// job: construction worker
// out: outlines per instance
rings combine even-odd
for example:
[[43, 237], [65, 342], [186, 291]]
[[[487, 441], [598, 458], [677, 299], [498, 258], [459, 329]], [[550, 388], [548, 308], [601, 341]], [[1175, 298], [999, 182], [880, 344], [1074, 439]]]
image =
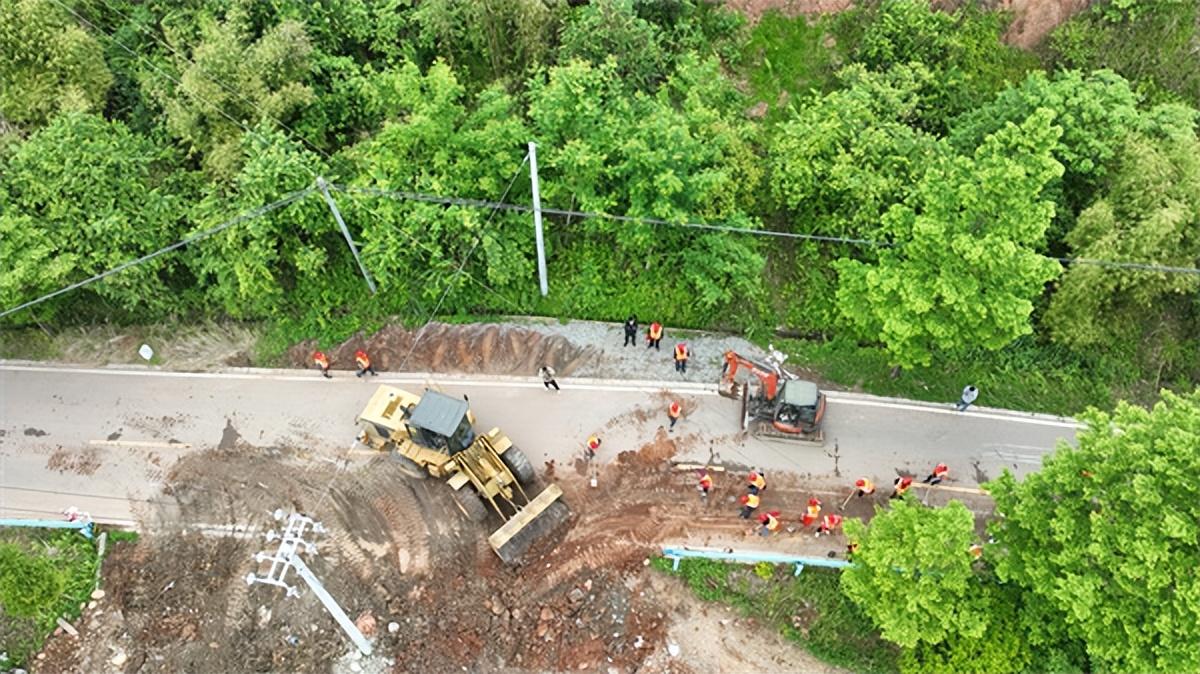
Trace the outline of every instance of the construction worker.
[[923, 480], [923, 483], [933, 485], [940, 484], [948, 473], [948, 468], [945, 463], [940, 463], [935, 466], [932, 473]]
[[687, 361], [691, 354], [689, 347], [685, 342], [680, 342], [675, 345], [674, 350], [675, 371], [686, 374]]
[[355, 352], [355, 359], [358, 370], [356, 376], [360, 378], [364, 376], [368, 371], [373, 376], [377, 376], [378, 374], [374, 368], [366, 352], [360, 349]]
[[872, 495], [875, 491], [875, 486], [869, 478], [863, 477], [856, 480], [855, 484], [857, 497], [862, 497]]
[[623, 345], [624, 346], [636, 345], [636, 338], [638, 330], [638, 322], [635, 315], [630, 315], [624, 324], [624, 335], [625, 339]]
[[702, 469], [699, 472], [698, 490], [703, 501], [707, 502], [707, 498], [713, 487], [713, 479], [706, 469]]
[[970, 546], [969, 551], [973, 559], [977, 559], [981, 558], [984, 550], [982, 544], [975, 543]]
[[741, 518], [748, 520], [759, 505], [760, 500], [758, 495], [753, 493], [743, 494], [741, 498], [741, 502], [743, 506], [740, 515]]
[[901, 498], [906, 493], [913, 483], [913, 478], [906, 476], [898, 476], [894, 481], [894, 493], [888, 498], [892, 499]]
[[663, 328], [662, 324], [656, 321], [651, 323], [647, 335], [647, 348], [653, 347], [656, 351], [660, 351], [660, 343], [663, 336]]
[[847, 550], [846, 555], [848, 560], [852, 560], [854, 555], [856, 554], [859, 548], [859, 543], [855, 541], [850, 541], [847, 545]]
[[979, 391], [977, 387], [973, 385], [969, 385], [964, 388], [960, 397], [960, 401], [956, 405], [956, 410], [960, 412], [965, 411], [978, 397]]
[[817, 521], [821, 511], [821, 501], [815, 497], [809, 499], [806, 512], [802, 519], [802, 525], [807, 528]]
[[587, 457], [589, 461], [594, 458], [597, 451], [601, 445], [601, 441], [599, 437], [595, 435], [591, 435], [587, 440], [586, 446], [587, 448]]
[[543, 383], [546, 390], [550, 390], [552, 385], [556, 392], [560, 391], [559, 385], [557, 383], [555, 378], [556, 374], [554, 369], [546, 363], [539, 370], [539, 374], [543, 380]]
[[316, 351], [313, 355], [313, 361], [319, 368], [325, 378], [332, 378], [329, 372], [330, 368], [330, 362], [327, 356], [322, 351]]
[[762, 526], [759, 532], [760, 536], [768, 536], [778, 530], [780, 526], [779, 515], [780, 511], [773, 511], [759, 515], [758, 519]]
[[669, 432], [673, 432], [673, 429], [682, 414], [682, 405], [677, 401], [672, 401], [669, 406], [668, 410], [668, 414], [670, 421]]
[[841, 515], [835, 514], [829, 514], [824, 517], [821, 525], [814, 536], [818, 537], [823, 533], [832, 534], [834, 529], [841, 525], [843, 518]]
[[747, 478], [749, 483], [748, 487], [750, 492], [757, 494], [766, 490], [765, 473], [757, 471], [752, 471]]

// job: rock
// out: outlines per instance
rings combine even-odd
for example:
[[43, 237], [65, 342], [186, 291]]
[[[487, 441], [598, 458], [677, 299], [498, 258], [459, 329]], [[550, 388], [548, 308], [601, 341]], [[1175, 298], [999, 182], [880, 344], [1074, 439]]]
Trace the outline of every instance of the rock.
[[490, 605], [491, 610], [494, 615], [499, 616], [503, 614], [506, 609], [505, 608], [498, 597], [493, 597], [490, 602], [485, 603], [485, 605]]
[[64, 631], [73, 637], [78, 637], [79, 635], [78, 631], [67, 621], [60, 617], [56, 619], [58, 630]]
[[551, 608], [547, 607], [542, 607], [539, 618], [542, 621], [548, 621], [554, 619], [554, 612]]
[[118, 650], [114, 656], [110, 659], [110, 663], [115, 667], [120, 667], [127, 661], [128, 657], [126, 653], [122, 650]]
[[257, 623], [260, 628], [265, 627], [269, 622], [272, 615], [272, 609], [264, 605], [260, 605], [256, 612], [257, 616]]
[[591, 591], [593, 585], [593, 581], [591, 579], [587, 579], [584, 585], [584, 590], [590, 592], [590, 589]]
[[356, 662], [351, 662], [349, 667], [352, 672], [361, 672], [363, 667]]
[[45, 660], [47, 656], [45, 652], [39, 652], [36, 657], [37, 660]]
[[518, 622], [521, 618], [522, 613], [520, 609], [515, 608], [510, 611], [511, 619]]
[[645, 641], [641, 635], [638, 635], [634, 643], [634, 647], [640, 649], [645, 645]]
[[93, 610], [97, 607], [98, 603], [94, 600], [93, 601], [89, 601], [87, 604], [87, 610]]
[[645, 558], [643, 561], [643, 566], [649, 566], [650, 564], [650, 560], [649, 558]]
[[387, 628], [387, 629], [390, 634], [395, 634], [399, 632], [400, 627], [399, 623], [395, 622], [389, 622]]
[[680, 653], [680, 648], [677, 644], [673, 643], [668, 643], [667, 646], [668, 654], [672, 657], [677, 657]]
[[105, 591], [101, 589], [97, 589], [91, 593], [90, 598], [94, 600], [98, 600], [103, 599], [106, 595]]
[[355, 621], [355, 625], [365, 637], [370, 638], [376, 632], [377, 626], [376, 620], [370, 611], [364, 611]]
[[536, 631], [536, 637], [539, 638], [543, 637], [547, 632], [549, 628], [549, 624], [545, 622], [542, 622], [538, 624]]
[[582, 671], [583, 670], [588, 669], [590, 663], [584, 662], [579, 665], [578, 669]]
[[576, 603], [580, 602], [584, 599], [585, 595], [584, 591], [577, 587], [571, 590], [568, 594], [568, 598], [571, 602]]

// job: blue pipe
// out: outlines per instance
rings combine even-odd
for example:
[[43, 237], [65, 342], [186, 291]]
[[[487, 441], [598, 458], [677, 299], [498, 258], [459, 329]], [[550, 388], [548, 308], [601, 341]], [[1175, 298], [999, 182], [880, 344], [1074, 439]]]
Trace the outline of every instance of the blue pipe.
[[777, 564], [796, 564], [795, 575], [799, 575], [806, 566], [842, 569], [852, 566], [849, 561], [836, 559], [808, 557], [767, 552], [741, 552], [702, 548], [672, 547], [663, 547], [663, 556], [673, 560], [673, 570], [678, 570], [682, 558], [698, 558], [752, 564], [762, 562]]
[[73, 521], [45, 520], [4, 519], [0, 519], [0, 527], [20, 527], [54, 529], [77, 529], [89, 540], [94, 537], [94, 526], [92, 522], [83, 520]]

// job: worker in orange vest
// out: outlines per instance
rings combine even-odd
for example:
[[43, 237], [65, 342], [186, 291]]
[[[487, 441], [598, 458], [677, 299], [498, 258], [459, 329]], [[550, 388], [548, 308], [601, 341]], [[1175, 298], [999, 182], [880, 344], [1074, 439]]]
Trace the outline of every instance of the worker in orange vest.
[[588, 459], [590, 460], [594, 458], [597, 451], [601, 445], [601, 441], [599, 437], [595, 435], [590, 435], [586, 443]]
[[833, 514], [825, 516], [821, 525], [814, 536], [818, 537], [823, 533], [827, 533], [832, 534], [834, 529], [841, 525], [843, 518], [841, 515]]
[[329, 372], [330, 368], [330, 362], [327, 356], [322, 351], [316, 351], [313, 355], [313, 361], [320, 369], [324, 378], [332, 378]]
[[702, 500], [706, 501], [709, 494], [713, 487], [713, 479], [706, 469], [701, 469], [699, 472], [700, 476], [699, 478], [698, 487]]
[[680, 342], [675, 345], [674, 350], [675, 371], [686, 374], [687, 361], [691, 354], [691, 351], [686, 343]]
[[809, 499], [806, 512], [802, 519], [802, 525], [805, 527], [811, 526], [817, 520], [820, 515], [821, 509], [821, 501], [815, 497]]
[[977, 543], [975, 543], [970, 546], [969, 551], [973, 559], [978, 559], [982, 556], [984, 549], [982, 545]]
[[855, 483], [856, 491], [856, 496], [861, 497], [872, 495], [875, 491], [875, 486], [871, 480], [865, 477], [857, 479]]
[[948, 473], [948, 466], [943, 463], [938, 463], [933, 470], [933, 472], [923, 480], [923, 483], [934, 485], [940, 484]]
[[852, 560], [854, 555], [858, 552], [859, 547], [859, 543], [855, 541], [852, 541], [847, 544], [847, 551], [846, 553], [847, 559]]
[[749, 493], [741, 496], [741, 502], [743, 507], [739, 516], [744, 519], [749, 519], [759, 505], [760, 501], [758, 494]]
[[780, 526], [779, 515], [780, 511], [773, 511], [759, 515], [759, 522], [763, 525], [759, 532], [760, 536], [768, 536], [778, 530]]
[[752, 471], [748, 477], [748, 488], [751, 493], [757, 494], [766, 490], [765, 473], [758, 471]]
[[913, 483], [913, 478], [906, 476], [898, 476], [894, 481], [894, 493], [888, 498], [894, 499], [903, 497]]
[[670, 418], [669, 432], [673, 432], [673, 428], [679, 419], [682, 413], [682, 408], [679, 402], [675, 401], [672, 401], [669, 406], [668, 410], [669, 420]]
[[647, 338], [647, 348], [653, 347], [656, 351], [660, 351], [660, 343], [663, 336], [663, 327], [661, 323], [657, 322], [652, 322], [648, 329]]
[[360, 378], [364, 376], [368, 371], [373, 376], [377, 376], [378, 374], [374, 368], [366, 352], [360, 349], [355, 352], [355, 360], [359, 369], [356, 376]]

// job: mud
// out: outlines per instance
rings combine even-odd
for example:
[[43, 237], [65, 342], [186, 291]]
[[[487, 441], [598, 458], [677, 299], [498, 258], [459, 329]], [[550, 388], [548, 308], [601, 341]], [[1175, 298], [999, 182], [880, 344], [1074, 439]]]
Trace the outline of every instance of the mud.
[[102, 462], [99, 452], [94, 449], [70, 450], [59, 447], [48, 457], [46, 468], [61, 473], [72, 473], [85, 476], [93, 475], [100, 467]]
[[[373, 365], [379, 370], [507, 374], [533, 376], [544, 363], [553, 367], [561, 378], [599, 360], [599, 352], [591, 347], [578, 347], [566, 338], [519, 327], [490, 324], [454, 325], [434, 322], [423, 328], [408, 330], [399, 326], [389, 326], [367, 338], [360, 334], [327, 352], [333, 369], [356, 370], [354, 354], [359, 348], [369, 353]], [[309, 367], [316, 342], [308, 341], [293, 346], [288, 353], [289, 364], [294, 367]]]

